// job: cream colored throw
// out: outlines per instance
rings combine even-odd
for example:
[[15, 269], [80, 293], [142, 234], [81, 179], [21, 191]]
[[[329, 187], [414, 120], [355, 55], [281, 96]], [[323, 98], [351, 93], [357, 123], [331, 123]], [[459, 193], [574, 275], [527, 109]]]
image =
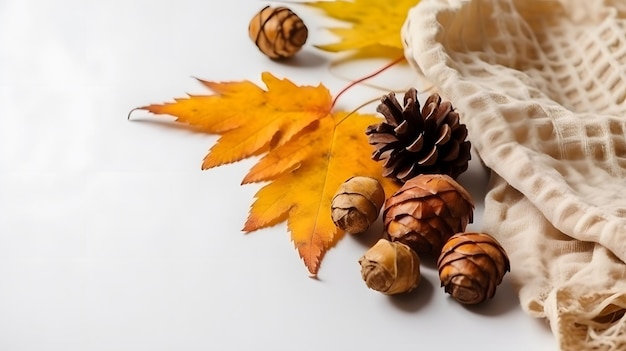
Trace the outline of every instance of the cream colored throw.
[[547, 318], [562, 350], [626, 350], [626, 177], [626, 0], [423, 0], [410, 12], [403, 31], [407, 57], [417, 71], [455, 105], [468, 127], [472, 143], [484, 162], [492, 171], [490, 190], [485, 200], [484, 231], [495, 235], [509, 252], [512, 263], [510, 277], [518, 287], [521, 305], [530, 315]]

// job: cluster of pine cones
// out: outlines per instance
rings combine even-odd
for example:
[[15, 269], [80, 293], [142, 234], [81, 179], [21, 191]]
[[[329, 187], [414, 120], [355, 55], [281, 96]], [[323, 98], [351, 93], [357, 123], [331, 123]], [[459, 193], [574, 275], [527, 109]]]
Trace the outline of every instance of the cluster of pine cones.
[[[359, 222], [358, 231], [364, 231], [378, 215], [377, 209], [383, 208], [384, 238], [366, 252], [360, 260], [362, 276], [369, 288], [388, 294], [396, 294], [413, 290], [420, 281], [420, 254], [434, 256], [437, 262], [441, 284], [452, 297], [463, 304], [476, 304], [494, 296], [497, 287], [510, 267], [509, 260], [502, 246], [489, 234], [465, 232], [467, 225], [472, 222], [474, 205], [470, 195], [455, 179], [468, 168], [471, 147], [466, 126], [460, 122], [459, 116], [450, 102], [444, 101], [436, 93], [429, 96], [421, 109], [416, 89], [411, 89], [404, 94], [404, 104], [400, 105], [393, 92], [384, 96], [376, 110], [384, 116], [383, 122], [367, 127], [366, 134], [374, 148], [372, 159], [383, 162], [383, 175], [403, 184], [398, 191], [386, 199], [380, 186], [367, 186], [371, 181], [351, 179], [346, 185], [355, 191], [343, 187], [334, 200], [333, 217], [336, 224], [350, 232]], [[349, 207], [358, 202], [364, 211], [351, 211]], [[365, 217], [354, 216], [358, 213], [370, 213]], [[364, 194], [359, 199], [356, 194]]]

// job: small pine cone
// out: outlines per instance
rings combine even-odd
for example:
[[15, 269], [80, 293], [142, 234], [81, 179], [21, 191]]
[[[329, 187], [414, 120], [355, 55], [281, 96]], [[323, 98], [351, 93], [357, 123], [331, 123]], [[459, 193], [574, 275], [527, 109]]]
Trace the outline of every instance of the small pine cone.
[[361, 266], [361, 275], [367, 286], [372, 289], [388, 295], [392, 295], [411, 291], [419, 284], [420, 278], [420, 260], [418, 255], [406, 245], [396, 242], [391, 242], [384, 239], [381, 239], [360, 258], [359, 263]]
[[349, 179], [340, 186], [337, 191], [332, 200], [331, 209], [331, 213], [333, 221], [339, 228], [353, 234], [361, 233], [367, 230], [372, 223], [378, 218], [380, 211], [385, 200], [384, 190], [378, 180], [368, 177], [357, 176]]
[[447, 175], [434, 175], [424, 174], [413, 178], [405, 183], [397, 192], [386, 200], [383, 215], [386, 235], [390, 240], [405, 243], [419, 254], [430, 253], [437, 257], [446, 240], [456, 233], [464, 231], [468, 223], [472, 222], [474, 205], [470, 195], [460, 184]]
[[291, 57], [297, 53], [305, 43], [308, 37], [308, 30], [301, 18], [289, 9], [285, 7], [278, 7], [274, 8], [267, 6], [254, 16], [249, 25], [249, 37], [265, 55], [273, 59], [279, 59]]
[[369, 138], [369, 143], [376, 148], [371, 157], [377, 161], [383, 161], [383, 176], [395, 178], [403, 182], [419, 174], [446, 174], [455, 179], [468, 168], [468, 163], [471, 157], [470, 152], [471, 145], [467, 139], [467, 129], [465, 125], [460, 123], [459, 115], [448, 101], [442, 102], [441, 97], [436, 93], [430, 95], [421, 111], [417, 96], [417, 90], [413, 88], [404, 93], [404, 108], [401, 107], [393, 92], [382, 97], [381, 103], [376, 110], [384, 116], [385, 121], [378, 124], [370, 125], [365, 132]]
[[441, 284], [454, 299], [463, 304], [476, 304], [494, 296], [496, 290], [496, 286], [500, 284], [506, 272], [510, 271], [510, 264], [507, 254], [500, 244], [490, 235], [482, 233], [458, 233], [451, 237], [444, 246], [437, 263]]

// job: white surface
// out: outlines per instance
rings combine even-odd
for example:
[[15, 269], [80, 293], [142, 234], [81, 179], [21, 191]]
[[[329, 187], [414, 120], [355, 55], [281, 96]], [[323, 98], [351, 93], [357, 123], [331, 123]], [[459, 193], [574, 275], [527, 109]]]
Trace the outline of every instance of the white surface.
[[[259, 83], [261, 72], [266, 70], [302, 85], [322, 82], [336, 93], [346, 82], [328, 69], [328, 56], [310, 46], [327, 42], [331, 37], [320, 28], [329, 22], [310, 9], [292, 6], [306, 21], [311, 31], [308, 46], [295, 60], [282, 64], [265, 59], [247, 38], [247, 23], [254, 13], [268, 3], [256, 1], [88, 1], [0, 0], [0, 351], [27, 350], [240, 350], [264, 348], [282, 350], [376, 350], [402, 346], [418, 349], [428, 346], [446, 350], [556, 350], [547, 325], [522, 313], [513, 288], [507, 278], [492, 301], [477, 307], [462, 307], [444, 294], [432, 263], [424, 262], [422, 283], [414, 294], [391, 298], [367, 289], [360, 278], [357, 260], [375, 239], [374, 232], [362, 238], [346, 237], [325, 256], [317, 281], [309, 278], [290, 241], [284, 224], [245, 236], [240, 232], [257, 185], [239, 186], [251, 160], [201, 173], [200, 162], [216, 138], [169, 125], [170, 119], [137, 112], [129, 123], [125, 118], [130, 109], [149, 103], [168, 101], [187, 92], [205, 92], [190, 76], [216, 81], [249, 79]], [[459, 180], [471, 190], [478, 204], [472, 229], [479, 230], [486, 177], [475, 156], [469, 171]], [[339, 101], [347, 110], [387, 92], [359, 85]], [[398, 68], [374, 81], [391, 88], [405, 89], [408, 77]], [[337, 71], [356, 77], [375, 70], [378, 62], [350, 71], [344, 66]], [[373, 112], [373, 104], [363, 110]]]

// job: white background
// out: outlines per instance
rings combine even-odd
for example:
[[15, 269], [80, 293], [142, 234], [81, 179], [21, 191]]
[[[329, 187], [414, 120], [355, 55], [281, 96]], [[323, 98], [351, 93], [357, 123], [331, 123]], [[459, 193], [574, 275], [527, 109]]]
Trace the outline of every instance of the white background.
[[[249, 350], [263, 348], [279, 350], [378, 350], [396, 347], [477, 350], [556, 350], [556, 345], [545, 322], [528, 317], [520, 309], [514, 288], [506, 277], [493, 300], [479, 306], [463, 307], [444, 294], [431, 261], [422, 264], [422, 283], [414, 293], [392, 298], [367, 289], [360, 277], [358, 259], [377, 238], [380, 224], [362, 237], [345, 237], [324, 259], [317, 280], [311, 279], [292, 246], [284, 224], [247, 235], [240, 231], [258, 185], [239, 186], [252, 160], [201, 172], [199, 164], [217, 138], [172, 125], [171, 119], [137, 111], [128, 122], [125, 117], [132, 108], [204, 91], [192, 76], [215, 81], [249, 79], [259, 84], [262, 70], [301, 84], [325, 84], [334, 94], [348, 82], [343, 77], [357, 78], [378, 68], [383, 61], [329, 67], [331, 56], [312, 47], [334, 40], [322, 27], [333, 23], [311, 8], [290, 5], [308, 24], [311, 33], [306, 48], [294, 59], [280, 64], [263, 57], [247, 36], [247, 24], [257, 10], [270, 3], [249, 0], [230, 1], [0, 0], [0, 351], [95, 350]], [[474, 194], [477, 205], [475, 221], [468, 229], [481, 230], [482, 200], [487, 184], [486, 172], [474, 156], [469, 171], [459, 179]], [[359, 85], [344, 96], [337, 107], [349, 110], [388, 91]], [[409, 70], [397, 67], [372, 82], [390, 89], [404, 89], [414, 82]], [[374, 112], [375, 105], [368, 105], [363, 112]]]

